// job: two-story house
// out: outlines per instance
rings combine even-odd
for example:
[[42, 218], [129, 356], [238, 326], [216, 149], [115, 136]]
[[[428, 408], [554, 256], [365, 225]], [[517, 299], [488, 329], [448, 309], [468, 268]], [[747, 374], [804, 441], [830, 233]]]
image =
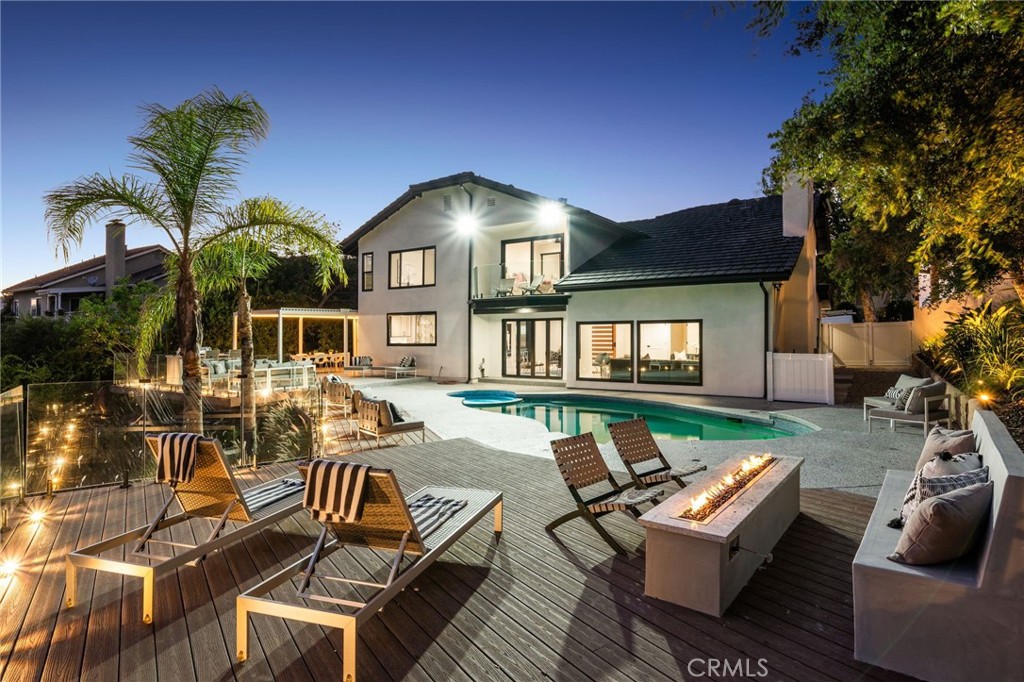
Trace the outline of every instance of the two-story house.
[[616, 222], [580, 208], [466, 172], [415, 185], [348, 237], [341, 246], [358, 257], [359, 352], [373, 356], [376, 364], [390, 364], [409, 354], [431, 375], [454, 379], [480, 378], [557, 383], [570, 387], [759, 397], [765, 393], [767, 351], [813, 352], [817, 344], [816, 249], [813, 196], [809, 185], [795, 185], [783, 195], [692, 208], [647, 220]]

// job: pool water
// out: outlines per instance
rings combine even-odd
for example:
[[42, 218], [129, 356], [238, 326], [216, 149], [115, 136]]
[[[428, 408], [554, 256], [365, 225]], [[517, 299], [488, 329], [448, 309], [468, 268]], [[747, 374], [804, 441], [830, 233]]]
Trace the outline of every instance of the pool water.
[[522, 400], [515, 392], [498, 390], [466, 390], [448, 393], [452, 397], [458, 397], [463, 399], [463, 404], [470, 407], [481, 407], [512, 404], [521, 402]]
[[611, 442], [608, 424], [644, 416], [654, 437], [658, 439], [689, 440], [761, 440], [788, 437], [811, 432], [812, 428], [795, 421], [775, 419], [774, 426], [691, 410], [682, 407], [626, 400], [584, 397], [525, 396], [520, 403], [507, 405], [480, 407], [487, 411], [526, 417], [543, 423], [549, 431], [576, 435], [591, 432], [599, 443]]

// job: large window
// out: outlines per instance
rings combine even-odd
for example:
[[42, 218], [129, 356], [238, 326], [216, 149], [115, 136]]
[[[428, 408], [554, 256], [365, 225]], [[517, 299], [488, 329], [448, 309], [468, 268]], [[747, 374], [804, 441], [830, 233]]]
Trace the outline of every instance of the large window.
[[557, 282], [563, 275], [563, 239], [561, 235], [547, 235], [549, 236], [502, 241], [502, 262], [504, 266], [504, 277], [514, 279], [514, 286], [526, 292], [533, 293], [540, 287], [540, 293], [544, 293], [547, 287]]
[[420, 249], [390, 252], [389, 257], [389, 288], [401, 288], [435, 286], [435, 247], [428, 247]]
[[639, 383], [698, 385], [702, 384], [702, 320], [682, 320], [678, 321], [668, 321], [638, 322]]
[[364, 253], [362, 257], [362, 291], [373, 291], [373, 252]]
[[631, 322], [607, 322], [603, 323], [577, 323], [577, 377], [582, 380], [596, 380], [626, 382], [633, 382], [632, 340], [633, 332]]
[[415, 313], [387, 314], [388, 345], [393, 346], [397, 345], [432, 346], [436, 345], [436, 312], [417, 312]]
[[534, 320], [504, 320], [503, 354], [504, 358], [502, 372], [503, 376], [520, 376], [550, 378], [561, 378], [563, 374], [562, 363], [563, 323], [561, 319], [536, 319]]

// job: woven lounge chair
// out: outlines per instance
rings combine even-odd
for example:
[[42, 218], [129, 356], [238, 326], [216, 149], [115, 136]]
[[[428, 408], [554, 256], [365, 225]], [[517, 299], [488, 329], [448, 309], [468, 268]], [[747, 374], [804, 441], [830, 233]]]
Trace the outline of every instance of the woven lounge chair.
[[[612, 548], [618, 554], [626, 556], [626, 552], [599, 523], [598, 518], [614, 511], [623, 511], [638, 518], [641, 514], [637, 507], [641, 504], [654, 501], [665, 492], [660, 489], [625, 489], [616, 482], [604, 461], [592, 432], [551, 441], [551, 445], [557, 465], [577, 506], [576, 511], [568, 513], [548, 524], [544, 529], [549, 533], [561, 524], [578, 517], [584, 518]], [[606, 482], [612, 488], [586, 499], [580, 494], [581, 489]]]
[[516, 281], [512, 278], [503, 278], [498, 280], [498, 284], [493, 288], [492, 292], [494, 297], [502, 297], [507, 296], [512, 293]]
[[[642, 489], [665, 482], [674, 481], [683, 489], [687, 484], [682, 478], [706, 470], [706, 465], [697, 464], [682, 468], [672, 468], [656, 443], [644, 418], [640, 418], [612, 423], [608, 427], [615, 447], [636, 487]], [[657, 466], [637, 471], [637, 465], [644, 465], [657, 462]]]
[[363, 398], [360, 403], [358, 415], [358, 436], [360, 441], [364, 435], [375, 439], [377, 447], [380, 447], [382, 439], [387, 442], [388, 438], [395, 438], [400, 439], [405, 433], [421, 432], [421, 442], [425, 442], [425, 426], [423, 421], [395, 421], [394, 414], [391, 404], [385, 400], [370, 400]]
[[[502, 492], [440, 487], [425, 487], [405, 499], [391, 470], [370, 470], [361, 517], [356, 523], [325, 523], [313, 552], [265, 581], [242, 593], [236, 599], [236, 636], [238, 661], [244, 661], [247, 656], [248, 620], [254, 613], [342, 629], [343, 634], [342, 677], [343, 682], [356, 682], [357, 629], [371, 618], [493, 508], [494, 512], [494, 533], [499, 538], [502, 530]], [[342, 546], [360, 547], [394, 553], [389, 573], [382, 583], [326, 575], [329, 570], [316, 565]], [[427, 535], [423, 537], [409, 507], [426, 495], [465, 501], [465, 506]], [[273, 590], [300, 577], [295, 594], [303, 603], [277, 601], [270, 595]], [[354, 593], [344, 598], [330, 596], [330, 584], [348, 585]], [[374, 593], [365, 599], [354, 590], [372, 588]], [[407, 557], [413, 560], [402, 569], [402, 559]], [[315, 594], [309, 587], [315, 581], [319, 583]]]
[[[152, 623], [154, 587], [159, 577], [184, 565], [195, 566], [208, 554], [256, 533], [299, 510], [302, 502], [303, 483], [295, 477], [279, 479], [242, 491], [239, 487], [225, 459], [219, 441], [203, 439], [199, 444], [192, 481], [171, 486], [172, 494], [148, 525], [69, 553], [66, 558], [66, 605], [71, 608], [76, 602], [77, 568], [83, 568], [143, 578], [143, 622]], [[154, 538], [156, 533], [193, 518], [207, 518], [215, 521], [215, 525], [205, 541], [195, 545]], [[101, 554], [126, 545], [130, 546], [126, 560], [101, 557]], [[166, 516], [173, 500], [178, 501], [184, 512], [171, 516]], [[146, 442], [155, 457], [158, 453], [156, 437], [146, 436]], [[168, 548], [168, 554], [156, 554], [157, 545]], [[240, 524], [223, 533], [229, 521]]]

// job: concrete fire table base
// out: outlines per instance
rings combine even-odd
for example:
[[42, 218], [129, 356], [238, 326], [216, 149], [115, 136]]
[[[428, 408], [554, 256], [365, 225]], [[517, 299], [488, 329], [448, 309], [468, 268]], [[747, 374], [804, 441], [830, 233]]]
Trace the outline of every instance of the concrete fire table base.
[[735, 470], [748, 455], [741, 455], [726, 461], [643, 515], [639, 521], [646, 529], [646, 563], [645, 594], [718, 617], [723, 614], [797, 516], [800, 504], [800, 469], [804, 458], [780, 457], [705, 523], [678, 518], [690, 505], [690, 500], [708, 486], [721, 480], [724, 475]]

